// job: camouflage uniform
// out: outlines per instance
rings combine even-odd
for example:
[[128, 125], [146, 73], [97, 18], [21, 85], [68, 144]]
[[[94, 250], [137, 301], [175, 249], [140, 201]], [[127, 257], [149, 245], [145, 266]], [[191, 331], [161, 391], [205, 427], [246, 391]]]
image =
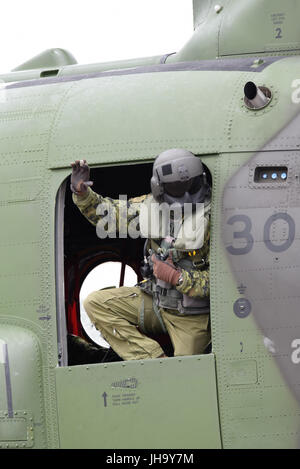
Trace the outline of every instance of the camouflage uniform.
[[[126, 360], [135, 359], [156, 358], [163, 354], [163, 351], [157, 342], [150, 337], [167, 330], [173, 344], [175, 356], [202, 353], [210, 341], [209, 314], [181, 316], [175, 311], [160, 308], [160, 318], [154, 313], [152, 297], [143, 291], [139, 286], [101, 290], [91, 293], [86, 299], [84, 303], [85, 308], [91, 320], [118, 355]], [[115, 218], [117, 228], [124, 231], [137, 217], [141, 205], [151, 194], [129, 199], [128, 201], [103, 197], [88, 188], [87, 193], [82, 196], [73, 195], [73, 200], [87, 220], [95, 226], [101, 221], [105, 221], [106, 212], [99, 214], [98, 209], [99, 205], [110, 208]], [[191, 297], [209, 298], [209, 224], [204, 236], [204, 242], [202, 248], [191, 252], [180, 252], [178, 260], [192, 257], [194, 268], [189, 271], [181, 269], [183, 281], [180, 286], [175, 286], [178, 291]], [[109, 233], [109, 223], [105, 224], [104, 229]], [[209, 214], [206, 215], [209, 223]]]

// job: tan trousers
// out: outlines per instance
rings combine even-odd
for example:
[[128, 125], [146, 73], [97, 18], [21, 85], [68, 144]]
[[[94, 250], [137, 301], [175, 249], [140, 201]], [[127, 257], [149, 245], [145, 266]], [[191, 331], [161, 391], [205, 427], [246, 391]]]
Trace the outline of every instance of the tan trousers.
[[[154, 336], [162, 333], [162, 327], [153, 309], [151, 296], [145, 293], [138, 287], [121, 287], [92, 292], [84, 301], [84, 307], [90, 319], [115, 352], [124, 360], [157, 358], [164, 353], [160, 345], [146, 334]], [[209, 315], [177, 316], [165, 310], [161, 310], [161, 315], [173, 346], [175, 356], [202, 354], [210, 341]]]

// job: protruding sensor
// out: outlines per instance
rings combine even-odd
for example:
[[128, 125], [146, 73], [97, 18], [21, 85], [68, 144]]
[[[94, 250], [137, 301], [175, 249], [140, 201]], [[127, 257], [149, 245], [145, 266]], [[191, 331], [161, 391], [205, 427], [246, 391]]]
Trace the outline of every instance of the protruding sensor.
[[250, 109], [258, 110], [263, 108], [268, 105], [271, 100], [272, 95], [270, 90], [268, 88], [260, 86], [258, 87], [252, 82], [250, 81], [245, 84], [244, 89], [244, 95], [245, 93], [244, 99], [245, 105]]

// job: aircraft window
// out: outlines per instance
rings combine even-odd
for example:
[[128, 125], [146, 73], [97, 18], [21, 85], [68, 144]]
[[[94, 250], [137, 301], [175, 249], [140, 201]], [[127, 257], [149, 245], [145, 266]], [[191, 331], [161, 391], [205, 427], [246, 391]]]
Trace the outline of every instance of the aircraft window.
[[81, 323], [87, 335], [96, 343], [102, 346], [109, 347], [109, 345], [102, 337], [100, 333], [91, 322], [84, 308], [83, 303], [87, 296], [94, 291], [109, 287], [118, 287], [121, 282], [124, 275], [123, 286], [133, 286], [138, 282], [137, 275], [133, 268], [126, 264], [123, 272], [122, 269], [122, 262], [104, 262], [95, 267], [86, 277], [82, 284], [79, 297], [80, 303], [80, 315]]

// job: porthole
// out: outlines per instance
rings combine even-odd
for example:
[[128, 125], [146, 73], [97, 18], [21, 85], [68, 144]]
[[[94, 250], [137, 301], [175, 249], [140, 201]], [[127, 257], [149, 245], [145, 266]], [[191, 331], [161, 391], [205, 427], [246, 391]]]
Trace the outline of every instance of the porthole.
[[[86, 333], [90, 338], [91, 340], [100, 345], [105, 347], [109, 347], [109, 345], [103, 338], [100, 333], [91, 322], [84, 308], [83, 303], [87, 296], [94, 291], [109, 287], [119, 287], [122, 264], [121, 262], [106, 262], [98, 265], [91, 271], [89, 273], [82, 284], [79, 297], [80, 303], [80, 315], [81, 323]], [[137, 282], [137, 275], [133, 268], [126, 264], [125, 269], [123, 286], [134, 286]]]

